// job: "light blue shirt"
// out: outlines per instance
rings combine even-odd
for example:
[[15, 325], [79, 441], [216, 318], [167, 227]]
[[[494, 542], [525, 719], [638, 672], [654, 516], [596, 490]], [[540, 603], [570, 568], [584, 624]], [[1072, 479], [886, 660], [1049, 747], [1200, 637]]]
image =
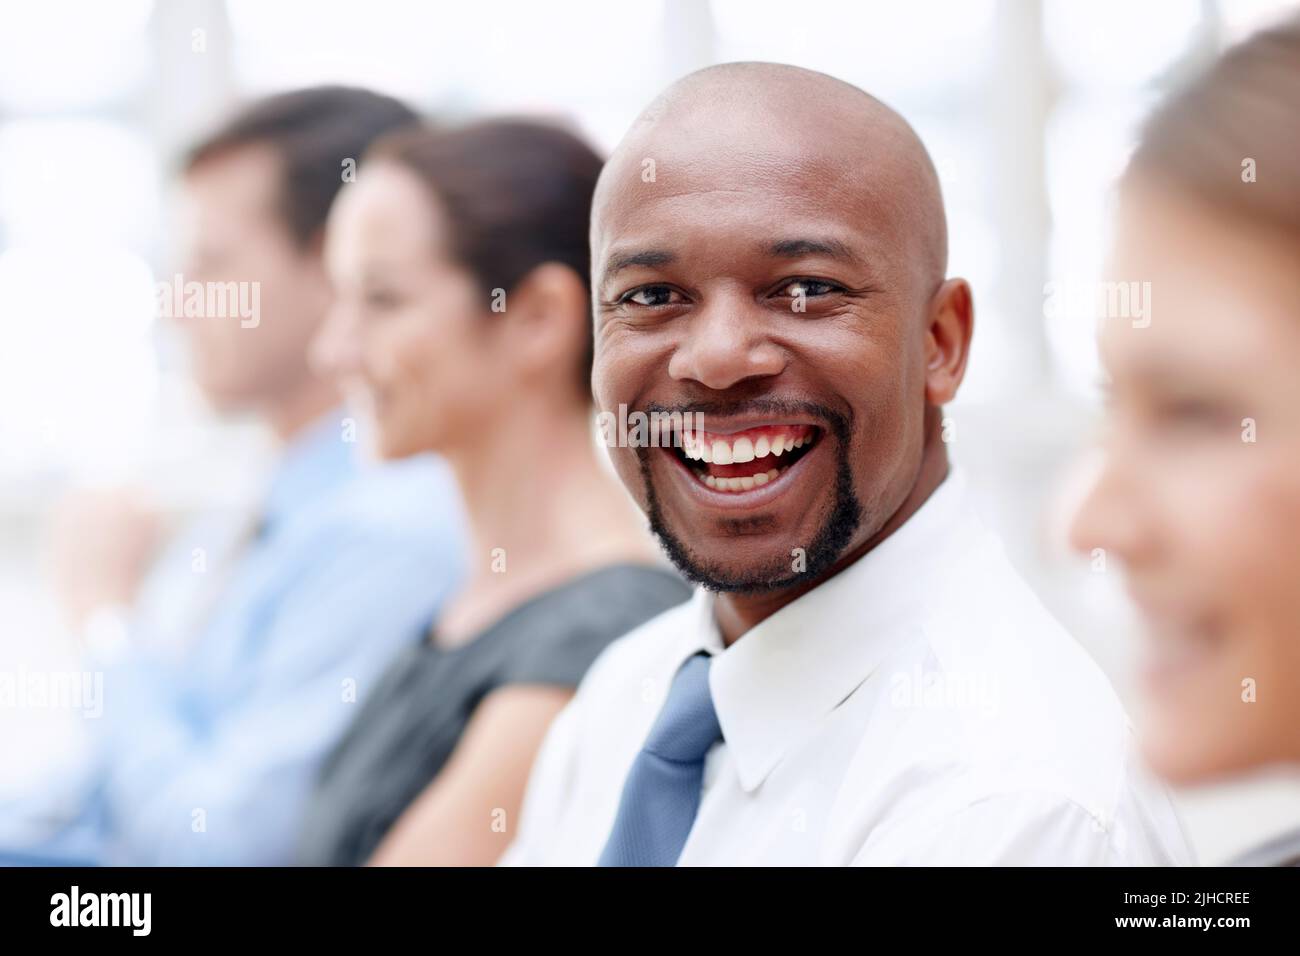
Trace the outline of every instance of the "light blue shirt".
[[107, 863], [149, 865], [275, 865], [291, 861], [303, 813], [320, 767], [396, 650], [428, 626], [460, 576], [464, 535], [457, 489], [445, 465], [426, 456], [383, 466], [357, 466], [336, 414], [319, 424], [287, 450], [266, 498], [259, 527], [231, 565], [199, 630], [192, 635], [158, 633], [168, 597], [195, 591], [195, 580], [213, 572], [204, 542], [217, 552], [230, 543], [231, 531], [200, 522], [163, 556], [137, 604], [132, 652], [104, 670], [102, 717], [90, 723], [97, 765], [78, 823], [44, 846], [28, 846], [29, 852], [67, 852]]

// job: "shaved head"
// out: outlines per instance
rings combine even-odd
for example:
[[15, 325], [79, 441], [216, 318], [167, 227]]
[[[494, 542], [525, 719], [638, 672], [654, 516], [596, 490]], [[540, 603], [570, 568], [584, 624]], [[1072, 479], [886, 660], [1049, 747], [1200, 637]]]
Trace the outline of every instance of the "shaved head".
[[939, 179], [927, 150], [908, 122], [893, 109], [859, 88], [826, 74], [789, 65], [757, 62], [738, 62], [712, 66], [692, 73], [672, 84], [642, 112], [608, 161], [597, 189], [593, 217], [593, 240], [600, 229], [602, 207], [613, 191], [640, 177], [646, 160], [654, 161], [655, 174], [672, 174], [674, 161], [689, 162], [689, 153], [710, 152], [732, 160], [738, 180], [771, 172], [792, 160], [810, 167], [809, 172], [829, 172], [842, 190], [863, 192], [879, 212], [905, 238], [922, 268], [923, 280], [936, 287], [947, 270], [947, 230]]
[[946, 225], [937, 175], [921, 141], [902, 117], [863, 91], [824, 74], [775, 64], [737, 63], [701, 70], [672, 85], [639, 116], [601, 173], [594, 200], [591, 233], [596, 352], [592, 386], [600, 409], [695, 414], [698, 425], [686, 448], [615, 448], [613, 462], [675, 564], [690, 578], [727, 595], [718, 610], [752, 620], [855, 560], [903, 523], [948, 471], [939, 407], [953, 396], [963, 374], [973, 321], [969, 288], [962, 279], [947, 279]]

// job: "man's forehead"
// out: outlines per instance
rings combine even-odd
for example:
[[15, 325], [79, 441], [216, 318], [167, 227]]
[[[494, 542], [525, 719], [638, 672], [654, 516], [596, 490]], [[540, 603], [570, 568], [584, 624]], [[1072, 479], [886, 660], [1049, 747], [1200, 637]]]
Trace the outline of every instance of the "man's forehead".
[[[923, 145], [902, 117], [862, 91], [822, 74], [771, 64], [734, 64], [700, 71], [675, 84], [643, 114], [605, 166], [594, 198], [591, 227], [592, 253], [598, 261], [629, 232], [720, 232], [747, 219], [759, 225], [801, 214], [856, 231], [865, 241], [882, 240], [894, 253], [912, 260], [931, 282], [940, 280], [946, 267], [946, 229], [938, 181]], [[777, 230], [760, 238], [781, 238]]]
[[737, 142], [710, 149], [671, 147], [641, 162], [630, 151], [607, 170], [592, 214], [592, 251], [599, 260], [616, 248], [639, 246], [651, 241], [686, 242], [694, 231], [761, 247], [791, 237], [821, 237], [859, 251], [875, 237], [895, 235], [899, 225], [893, 206], [897, 190], [891, 190], [879, 166], [840, 159], [822, 147], [786, 143], [749, 149]]
[[693, 115], [643, 128], [626, 139], [606, 166], [597, 200], [624, 195], [652, 195], [656, 192], [705, 188], [741, 190], [748, 186], [781, 183], [800, 191], [815, 191], [831, 183], [843, 185], [863, 184], [892, 175], [896, 166], [888, 137], [871, 137], [863, 130], [797, 116], [784, 123], [769, 115], [747, 111], [744, 115], [723, 113], [707, 120]]

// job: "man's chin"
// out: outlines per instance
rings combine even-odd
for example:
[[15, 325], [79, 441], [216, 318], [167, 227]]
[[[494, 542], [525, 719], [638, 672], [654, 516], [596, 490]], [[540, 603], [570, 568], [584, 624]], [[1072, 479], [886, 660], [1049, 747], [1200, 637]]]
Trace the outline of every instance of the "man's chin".
[[783, 590], [797, 585], [806, 579], [806, 572], [802, 570], [802, 549], [786, 547], [773, 541], [769, 548], [751, 541], [743, 548], [712, 547], [703, 552], [688, 547], [675, 535], [657, 530], [660, 543], [672, 562], [686, 579], [711, 591], [746, 594], [757, 594]]
[[[787, 458], [775, 477], [735, 489], [735, 476], [727, 476], [728, 489], [710, 486], [700, 480], [698, 467], [683, 460], [684, 453], [669, 449], [642, 449], [638, 455], [647, 516], [654, 535], [685, 578], [717, 592], [767, 593], [813, 582], [828, 573], [852, 543], [866, 516], [857, 495], [847, 454], [848, 426], [825, 412], [822, 417], [833, 422], [834, 443], [819, 437], [795, 450], [794, 459]], [[762, 453], [754, 446], [755, 460], [781, 451]]]
[[757, 516], [743, 527], [725, 526], [705, 531], [697, 526], [687, 535], [675, 530], [682, 526], [652, 504], [649, 515], [651, 528], [669, 559], [686, 579], [711, 591], [741, 594], [764, 594], [804, 586], [825, 576], [848, 550], [864, 517], [855, 495], [841, 486], [833, 499], [811, 513], [822, 516], [811, 527], [781, 528], [774, 519]]

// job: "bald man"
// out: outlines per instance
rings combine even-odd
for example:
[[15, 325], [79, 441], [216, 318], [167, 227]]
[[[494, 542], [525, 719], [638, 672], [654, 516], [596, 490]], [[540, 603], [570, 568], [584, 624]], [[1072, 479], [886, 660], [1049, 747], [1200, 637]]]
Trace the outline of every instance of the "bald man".
[[607, 164], [597, 189], [591, 230], [596, 341], [594, 391], [602, 411], [637, 410], [675, 425], [672, 442], [612, 449], [613, 463], [677, 567], [700, 587], [695, 598], [624, 637], [601, 657], [551, 731], [535, 766], [519, 834], [505, 861], [526, 864], [676, 865], [1007, 864], [1171, 864], [1190, 857], [1165, 793], [1140, 775], [1129, 724], [1106, 678], [1016, 576], [995, 539], [977, 520], [942, 440], [942, 406], [954, 397], [964, 374], [973, 328], [972, 295], [966, 281], [947, 277], [946, 225], [937, 177], [922, 143], [902, 118], [864, 92], [825, 75], [771, 64], [732, 64], [697, 72], [674, 85], [643, 113]]

